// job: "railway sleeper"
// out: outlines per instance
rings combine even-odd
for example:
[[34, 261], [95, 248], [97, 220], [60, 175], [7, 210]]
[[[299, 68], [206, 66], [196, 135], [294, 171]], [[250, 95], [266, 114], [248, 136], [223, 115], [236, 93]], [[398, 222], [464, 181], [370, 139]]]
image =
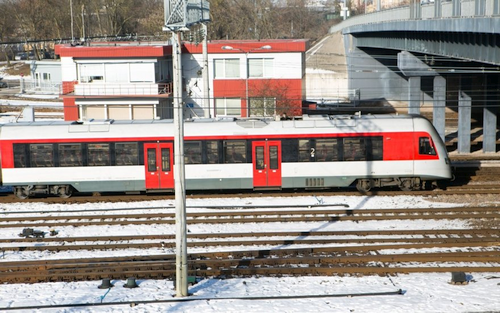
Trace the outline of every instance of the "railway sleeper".
[[387, 178], [367, 179], [358, 179], [356, 183], [356, 187], [359, 192], [365, 193], [370, 191], [374, 187], [378, 188], [385, 187], [398, 187], [402, 190], [405, 191], [420, 190], [424, 185], [422, 181], [419, 177], [408, 177], [404, 178], [396, 177], [391, 178]]
[[14, 186], [14, 193], [17, 197], [21, 199], [26, 199], [38, 195], [54, 195], [58, 196], [62, 198], [68, 198], [72, 195], [74, 190], [71, 185], [27, 185], [23, 186]]

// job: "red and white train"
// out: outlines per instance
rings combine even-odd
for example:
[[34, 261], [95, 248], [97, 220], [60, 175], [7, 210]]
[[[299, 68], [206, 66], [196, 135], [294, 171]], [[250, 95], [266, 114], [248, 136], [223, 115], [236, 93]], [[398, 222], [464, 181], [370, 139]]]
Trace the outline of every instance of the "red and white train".
[[[415, 115], [350, 115], [305, 117], [301, 120], [272, 121], [263, 119], [197, 120], [184, 122], [185, 190], [216, 190], [239, 189], [246, 190], [298, 188], [308, 189], [355, 186], [364, 193], [374, 187], [397, 186], [404, 190], [420, 189], [426, 182], [451, 179], [452, 173], [445, 145], [428, 119]], [[149, 192], [174, 190], [173, 160], [174, 124], [170, 119], [149, 121], [53, 122], [23, 122], [0, 125], [1, 177], [3, 186], [12, 186], [18, 198], [25, 198], [38, 194], [52, 194], [67, 198], [74, 192]]]

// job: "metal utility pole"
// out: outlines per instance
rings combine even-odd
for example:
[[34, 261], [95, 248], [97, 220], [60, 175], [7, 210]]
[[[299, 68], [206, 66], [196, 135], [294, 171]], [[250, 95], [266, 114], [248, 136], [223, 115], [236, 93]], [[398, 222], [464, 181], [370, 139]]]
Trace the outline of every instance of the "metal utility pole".
[[187, 279], [188, 275], [187, 270], [187, 239], [185, 191], [184, 140], [183, 106], [182, 95], [182, 78], [181, 45], [180, 32], [173, 32], [173, 45], [172, 49], [173, 61], [173, 84], [174, 90], [173, 94], [174, 100], [174, 126], [175, 130], [174, 139], [174, 169], [175, 191], [176, 223], [176, 292], [178, 297], [188, 296]]
[[209, 82], [210, 84], [208, 69], [208, 53], [207, 34], [208, 36], [207, 29], [207, 25], [203, 23], [202, 25], [203, 35], [204, 33], [202, 45], [203, 49], [203, 69], [202, 73], [203, 77], [202, 77], [204, 85], [204, 94], [205, 98], [204, 102], [205, 106], [204, 112], [205, 112], [204, 116], [210, 119], [211, 115], [211, 107], [210, 103], [211, 101], [209, 91], [210, 93], [210, 89]]
[[205, 0], [164, 0], [165, 23], [162, 30], [172, 32], [173, 81], [174, 113], [174, 126], [175, 130], [174, 139], [174, 168], [175, 190], [176, 220], [176, 293], [177, 297], [184, 297], [188, 295], [187, 247], [187, 237], [185, 193], [184, 150], [184, 138], [182, 89], [182, 70], [181, 53], [182, 45], [180, 35], [182, 31], [189, 30], [189, 27], [195, 24], [209, 21], [209, 3]]

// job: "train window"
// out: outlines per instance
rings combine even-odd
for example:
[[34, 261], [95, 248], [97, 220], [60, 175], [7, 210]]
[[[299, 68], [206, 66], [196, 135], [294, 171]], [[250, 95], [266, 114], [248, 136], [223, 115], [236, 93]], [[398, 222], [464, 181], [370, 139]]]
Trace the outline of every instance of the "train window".
[[185, 164], [201, 164], [201, 142], [199, 141], [185, 141], [184, 144], [184, 154]]
[[256, 147], [255, 152], [256, 170], [263, 170], [265, 169], [264, 152], [264, 148], [260, 146], [258, 147]]
[[30, 144], [30, 167], [53, 167], [53, 144]]
[[419, 154], [426, 155], [436, 155], [436, 152], [433, 145], [432, 141], [427, 137], [420, 137], [419, 140]]
[[383, 138], [381, 137], [372, 137], [371, 140], [371, 149], [367, 149], [372, 152], [370, 157], [369, 155], [369, 160], [382, 160], [383, 158]]
[[139, 160], [138, 143], [134, 142], [130, 143], [115, 143], [115, 155], [116, 165], [122, 166], [131, 165], [139, 165]]
[[282, 142], [282, 162], [297, 162], [298, 160], [298, 140], [296, 139], [284, 139], [280, 142]]
[[338, 148], [337, 139], [317, 139], [316, 142], [316, 161], [337, 161], [338, 159]]
[[278, 161], [278, 147], [276, 146], [270, 146], [269, 149], [269, 157], [270, 163], [269, 168], [272, 169], [277, 169], [279, 168]]
[[58, 150], [59, 166], [64, 167], [78, 166], [82, 166], [82, 153], [81, 144], [58, 144]]
[[23, 168], [27, 167], [26, 156], [26, 146], [23, 144], [15, 144], [13, 145], [14, 163], [14, 167], [17, 168]]
[[215, 164], [219, 163], [219, 162], [218, 141], [205, 141], [206, 147], [207, 164]]
[[156, 158], [156, 149], [154, 148], [148, 148], [147, 151], [147, 164], [148, 172], [155, 172], [157, 171]]
[[170, 166], [171, 162], [170, 161], [170, 149], [168, 148], [162, 148], [161, 151], [161, 158], [162, 170], [163, 172], [167, 172], [171, 171]]
[[315, 157], [315, 149], [311, 147], [310, 140], [308, 139], [301, 139], [298, 141], [299, 147], [299, 162], [308, 162], [313, 158]]
[[246, 163], [246, 150], [247, 152], [246, 145], [246, 141], [242, 140], [227, 140], [229, 141], [224, 141], [224, 163]]
[[87, 147], [88, 164], [91, 166], [109, 166], [110, 164], [110, 145], [105, 143], [100, 143], [98, 144], [88, 144]]
[[363, 138], [357, 138], [344, 138], [343, 143], [343, 161], [366, 161], [366, 154], [365, 143]]

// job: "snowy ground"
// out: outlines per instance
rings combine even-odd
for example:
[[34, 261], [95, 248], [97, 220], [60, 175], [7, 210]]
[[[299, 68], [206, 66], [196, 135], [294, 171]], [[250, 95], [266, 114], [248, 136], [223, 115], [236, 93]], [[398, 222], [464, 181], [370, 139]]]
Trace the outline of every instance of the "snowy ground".
[[[468, 273], [468, 285], [450, 285], [451, 273], [429, 273], [380, 277], [376, 276], [362, 277], [293, 277], [273, 278], [213, 279], [203, 280], [188, 289], [192, 296], [180, 299], [175, 297], [174, 282], [166, 280], [138, 280], [139, 288], [123, 288], [127, 281], [113, 280], [114, 287], [110, 289], [99, 289], [100, 281], [67, 283], [11, 284], [0, 285], [0, 310], [25, 307], [15, 311], [22, 312], [376, 312], [500, 312], [500, 273]], [[341, 209], [334, 204], [347, 204], [352, 209], [403, 207], [439, 207], [457, 205], [431, 201], [427, 198], [415, 197], [329, 197], [321, 198], [312, 196], [296, 198], [188, 199], [187, 212], [204, 209], [189, 207], [203, 205], [314, 204], [321, 202], [332, 205], [329, 210]], [[465, 221], [438, 222], [432, 221], [406, 223], [396, 222], [364, 222], [356, 223], [343, 221], [334, 223], [277, 223], [265, 224], [187, 225], [191, 233], [223, 232], [323, 230], [402, 229], [418, 229], [469, 228]], [[69, 210], [100, 208], [122, 208], [142, 206], [154, 207], [164, 207], [163, 212], [170, 212], [174, 209], [172, 200], [138, 203], [110, 203], [75, 205], [63, 205], [30, 203], [4, 204], [0, 206], [0, 213], [36, 210], [51, 210], [55, 214]], [[79, 227], [65, 227], [58, 229], [58, 236], [75, 236], [93, 234], [97, 236], [107, 234], [174, 234], [174, 225], [162, 225], [150, 226], [138, 225], [133, 226]], [[26, 252], [6, 252], [0, 262], [24, 259], [46, 259], [64, 257], [71, 258], [126, 254], [134, 251], [94, 251], [90, 252], [69, 252], [65, 254]], [[18, 238], [19, 228], [0, 228], [0, 238]], [[67, 305], [77, 304], [81, 306], [36, 310], [27, 307], [38, 305]], [[169, 250], [152, 249], [136, 251], [142, 255], [146, 254], [173, 253]], [[130, 306], [130, 301], [156, 301], [160, 302]], [[252, 297], [270, 297], [267, 299], [256, 299]]]

